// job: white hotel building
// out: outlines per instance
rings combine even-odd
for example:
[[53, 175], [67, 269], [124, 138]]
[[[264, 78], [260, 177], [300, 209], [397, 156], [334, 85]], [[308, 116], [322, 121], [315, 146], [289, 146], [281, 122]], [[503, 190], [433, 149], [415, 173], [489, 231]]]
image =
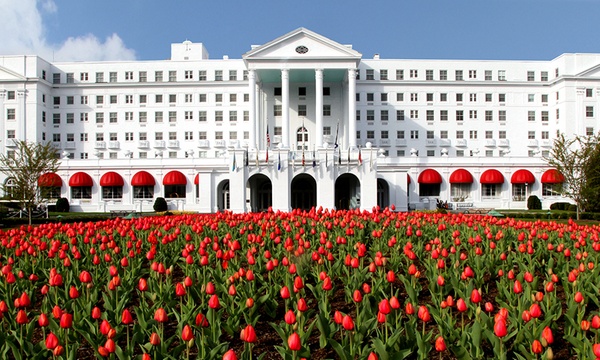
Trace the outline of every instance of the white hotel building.
[[53, 143], [62, 159], [58, 173], [45, 175], [43, 185], [52, 185], [53, 197], [68, 197], [72, 211], [151, 210], [155, 197], [166, 197], [171, 209], [207, 212], [229, 209], [236, 212], [318, 207], [367, 209], [394, 204], [400, 210], [434, 207], [436, 199], [449, 202], [456, 208], [525, 208], [528, 195], [538, 195], [545, 207], [562, 199], [553, 192], [553, 186], [562, 179], [544, 161], [558, 132], [581, 135], [598, 131], [597, 122], [600, 99], [600, 54], [564, 54], [550, 61], [427, 60], [364, 58], [359, 52], [301, 27], [262, 46], [254, 46], [239, 59], [210, 59], [204, 45], [187, 41], [171, 47], [171, 60], [106, 62], [51, 62], [36, 56], [0, 56], [0, 151], [11, 154], [15, 139]]

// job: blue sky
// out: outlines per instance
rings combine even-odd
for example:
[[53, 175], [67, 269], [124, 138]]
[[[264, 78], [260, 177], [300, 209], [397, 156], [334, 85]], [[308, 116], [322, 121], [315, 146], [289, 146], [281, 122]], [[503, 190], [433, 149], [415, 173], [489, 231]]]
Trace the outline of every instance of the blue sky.
[[[384, 58], [436, 59], [484, 59], [547, 60], [567, 52], [600, 52], [600, 20], [600, 0], [454, 0], [338, 1], [316, 0], [292, 1], [282, 0], [226, 1], [175, 0], [169, 1], [139, 0], [0, 0], [0, 32], [18, 35], [14, 41], [0, 41], [0, 55], [17, 51], [34, 53], [57, 60], [164, 59], [169, 57], [171, 43], [187, 40], [204, 43], [212, 58], [220, 58], [224, 55], [239, 59], [254, 44], [262, 44], [299, 27], [305, 27], [343, 44], [351, 44], [368, 59], [377, 52]], [[27, 19], [27, 27], [14, 18]]]

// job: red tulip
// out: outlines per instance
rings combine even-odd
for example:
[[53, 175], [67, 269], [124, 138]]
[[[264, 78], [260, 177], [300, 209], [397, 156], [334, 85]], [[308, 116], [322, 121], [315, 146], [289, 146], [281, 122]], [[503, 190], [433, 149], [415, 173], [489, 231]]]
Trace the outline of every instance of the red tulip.
[[68, 313], [63, 313], [60, 319], [60, 327], [66, 329], [71, 328], [72, 326], [73, 315]]
[[101, 334], [107, 336], [110, 331], [112, 328], [110, 324], [107, 320], [103, 320], [101, 324], [99, 329]]
[[588, 331], [590, 327], [590, 322], [586, 320], [582, 320], [581, 323], [581, 329], [584, 331]]
[[157, 346], [159, 345], [161, 340], [160, 339], [159, 335], [156, 333], [152, 333], [150, 337], [150, 342], [153, 346]]
[[282, 299], [286, 299], [290, 298], [290, 292], [288, 287], [287, 286], [283, 286], [280, 290], [280, 295]]
[[425, 305], [421, 305], [419, 308], [418, 313], [418, 317], [421, 321], [426, 322], [427, 322], [431, 319], [430, 314], [426, 306]]
[[471, 302], [475, 304], [478, 304], [480, 301], [481, 303], [481, 296], [480, 292], [476, 289], [473, 289], [471, 295]]
[[40, 327], [45, 327], [49, 325], [49, 320], [46, 314], [42, 313], [39, 317], [38, 319], [38, 323]]
[[290, 350], [295, 351], [299, 351], [301, 348], [301, 340], [299, 335], [295, 332], [288, 337], [288, 346]]
[[441, 352], [445, 351], [446, 349], [446, 345], [444, 340], [442, 336], [438, 336], [435, 341], [435, 347], [436, 351]]
[[600, 327], [600, 316], [596, 315], [594, 315], [591, 322], [591, 327], [594, 329], [599, 329]]
[[594, 344], [593, 347], [593, 352], [596, 357], [600, 357], [600, 344]]
[[24, 307], [25, 308], [30, 306], [31, 304], [30, 298], [26, 292], [23, 292], [21, 296], [19, 297], [19, 301], [20, 307]]
[[391, 312], [391, 308], [388, 300], [386, 299], [384, 299], [380, 301], [379, 306], [379, 312], [383, 313], [385, 315], [389, 314]]
[[332, 283], [330, 278], [328, 277], [326, 277], [323, 281], [322, 288], [323, 290], [328, 291], [332, 289]]
[[492, 312], [494, 310], [494, 306], [490, 302], [486, 302], [484, 308], [485, 306], [485, 311], [488, 312]]
[[357, 303], [358, 303], [362, 302], [363, 298], [361, 293], [360, 290], [355, 290], [353, 293], [353, 301]]
[[396, 310], [400, 308], [402, 306], [397, 298], [398, 297], [392, 296], [390, 299], [389, 303], [392, 309]]
[[386, 277], [388, 282], [391, 283], [395, 282], [396, 278], [396, 276], [393, 270], [389, 270]]
[[144, 353], [142, 356], [142, 360], [152, 360], [151, 356], [147, 353]]
[[176, 285], [175, 292], [176, 296], [181, 297], [186, 295], [186, 292], [185, 288], [182, 283], [177, 283]]
[[354, 323], [352, 319], [349, 315], [345, 315], [343, 318], [342, 323], [342, 325], [344, 329], [349, 331], [354, 329]]
[[210, 297], [208, 304], [211, 309], [218, 309], [220, 306], [219, 297], [215, 294]]
[[307, 304], [304, 298], [299, 298], [297, 304], [297, 310], [301, 312], [306, 312], [304, 311], [308, 310]]
[[215, 293], [215, 286], [212, 282], [208, 282], [206, 286], [206, 293], [209, 295], [214, 295]]
[[144, 292], [148, 290], [148, 287], [147, 280], [141, 277], [138, 283], [138, 290]]
[[538, 354], [542, 353], [543, 349], [542, 345], [539, 340], [535, 339], [532, 344], [531, 347], [532, 351], [534, 354]]
[[132, 315], [128, 309], [125, 309], [122, 313], [122, 324], [127, 325], [128, 325], [134, 322], [133, 321]]
[[196, 316], [195, 325], [199, 327], [208, 327], [209, 325], [209, 324], [206, 317], [201, 313], [200, 313]]
[[79, 297], [79, 293], [76, 287], [75, 286], [71, 286], [69, 291], [69, 295], [71, 299], [77, 299]]
[[250, 343], [254, 343], [257, 341], [257, 337], [255, 331], [255, 330], [252, 325], [247, 325], [246, 328], [242, 329], [240, 335], [240, 339], [245, 342]]
[[110, 354], [107, 349], [103, 346], [99, 346], [98, 348], [98, 352], [102, 357], [106, 357], [110, 355]]
[[292, 325], [296, 323], [296, 317], [293, 311], [292, 310], [288, 310], [285, 315], [284, 318], [285, 322], [289, 325]]
[[522, 286], [519, 280], [515, 280], [513, 290], [515, 294], [520, 294], [523, 290]]
[[584, 298], [581, 292], [577, 292], [574, 296], [574, 299], [576, 303], [582, 303], [584, 299]]
[[27, 315], [27, 313], [23, 310], [19, 310], [16, 317], [16, 322], [21, 325], [26, 324], [29, 322]]
[[552, 330], [551, 331], [550, 327], [546, 326], [543, 330], [542, 333], [542, 337], [548, 345], [553, 343], [554, 341]]
[[154, 318], [157, 322], [163, 323], [168, 321], [168, 316], [166, 312], [163, 308], [159, 308], [155, 311]]
[[458, 312], [466, 312], [468, 308], [467, 307], [466, 302], [461, 298], [459, 299], [458, 299], [456, 304]]
[[437, 279], [437, 283], [440, 287], [444, 286], [445, 282], [445, 280], [443, 276], [441, 275], [439, 275]]
[[185, 325], [182, 331], [181, 337], [183, 341], [187, 342], [193, 339], [194, 337], [193, 331], [189, 325]]
[[539, 318], [542, 314], [540, 306], [536, 303], [535, 303], [530, 306], [529, 312], [532, 318]]
[[98, 307], [94, 307], [92, 310], [91, 317], [96, 320], [100, 318], [101, 316], [101, 311]]
[[53, 350], [59, 345], [59, 341], [55, 334], [51, 332], [50, 332], [46, 338], [46, 345], [47, 349], [52, 350]]
[[223, 356], [223, 360], [237, 360], [237, 357], [234, 351], [235, 350], [229, 349]]
[[378, 360], [378, 359], [377, 355], [373, 352], [371, 352], [368, 357], [367, 360]]
[[79, 278], [82, 283], [91, 283], [92, 279], [91, 274], [85, 270], [80, 273]]
[[499, 320], [498, 322], [497, 320], [494, 326], [494, 332], [497, 337], [503, 337], [507, 335], [507, 331], [506, 324], [504, 320]]
[[414, 314], [414, 309], [413, 305], [410, 302], [405, 305], [405, 311], [407, 315], [411, 315]]
[[113, 339], [112, 338], [108, 338], [106, 342], [104, 346], [104, 347], [108, 352], [109, 353], [114, 353], [116, 350], [116, 345]]

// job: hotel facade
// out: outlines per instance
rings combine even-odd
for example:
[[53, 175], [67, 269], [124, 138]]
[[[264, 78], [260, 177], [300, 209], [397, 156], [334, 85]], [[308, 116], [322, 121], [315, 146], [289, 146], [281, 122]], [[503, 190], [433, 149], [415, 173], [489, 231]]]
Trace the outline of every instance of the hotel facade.
[[[36, 56], [0, 56], [0, 151], [14, 155], [15, 141], [52, 142], [62, 160], [58, 171], [39, 179], [52, 198], [67, 197], [73, 211], [151, 210], [156, 197], [165, 197], [171, 209], [206, 212], [225, 210], [241, 212], [319, 207], [367, 209], [394, 205], [399, 210], [435, 208], [436, 200], [447, 201], [454, 209], [482, 208], [525, 209], [528, 195], [538, 195], [544, 207], [563, 199], [555, 190], [563, 177], [544, 162], [558, 133], [570, 136], [596, 133], [600, 99], [600, 54], [564, 54], [550, 61], [427, 60], [385, 59], [377, 54], [368, 59], [348, 45], [341, 44], [301, 27], [266, 44], [253, 47], [239, 59], [210, 59], [203, 44], [186, 41], [171, 46], [171, 59], [157, 61], [51, 62]], [[0, 179], [10, 186], [11, 178]]]

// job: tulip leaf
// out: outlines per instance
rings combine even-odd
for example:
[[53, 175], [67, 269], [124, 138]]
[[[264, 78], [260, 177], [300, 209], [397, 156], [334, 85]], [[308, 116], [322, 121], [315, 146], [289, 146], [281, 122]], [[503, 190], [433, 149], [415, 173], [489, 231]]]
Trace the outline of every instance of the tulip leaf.
[[390, 359], [388, 354], [387, 349], [383, 342], [380, 338], [376, 338], [372, 341], [380, 360], [386, 360]]
[[458, 345], [450, 345], [448, 348], [454, 355], [458, 360], [471, 360], [471, 357], [467, 350], [466, 350], [464, 346]]
[[476, 320], [471, 328], [471, 330], [470, 334], [473, 341], [473, 347], [478, 349], [481, 345], [481, 335], [482, 329], [479, 320]]
[[336, 352], [340, 360], [352, 360], [351, 356], [346, 350], [343, 346], [336, 341], [332, 339], [328, 339], [329, 343]]

